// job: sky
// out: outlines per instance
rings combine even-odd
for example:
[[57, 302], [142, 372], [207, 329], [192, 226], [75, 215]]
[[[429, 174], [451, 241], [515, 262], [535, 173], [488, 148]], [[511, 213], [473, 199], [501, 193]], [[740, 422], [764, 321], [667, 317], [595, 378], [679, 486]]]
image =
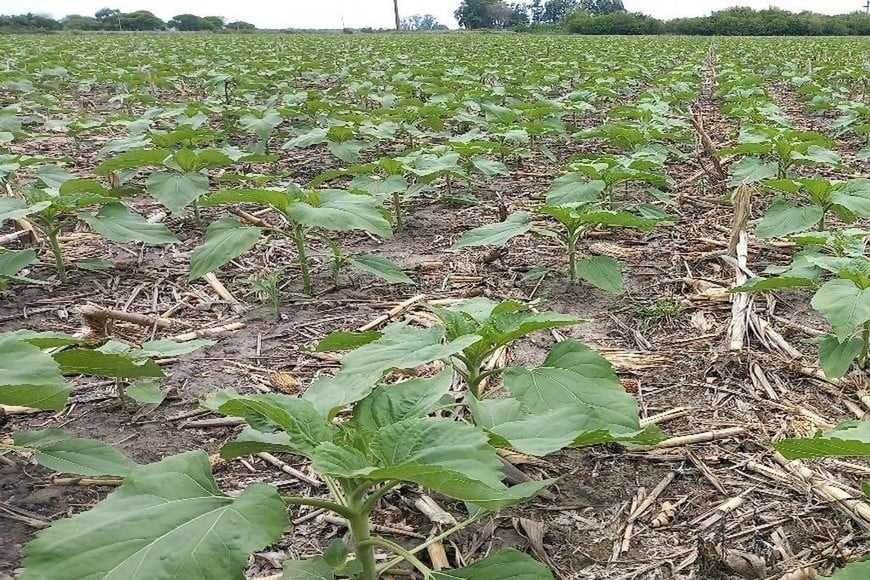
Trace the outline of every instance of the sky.
[[[356, 28], [368, 26], [377, 28], [393, 26], [393, 2], [389, 0], [246, 0], [138, 0], [0, 0], [0, 14], [39, 13], [59, 18], [69, 14], [93, 15], [96, 11], [104, 7], [116, 8], [126, 12], [141, 9], [149, 10], [165, 20], [179, 13], [193, 13], [201, 16], [214, 15], [227, 17], [228, 21], [241, 20], [251, 22], [261, 28], [340, 28], [344, 26]], [[797, 12], [807, 10], [833, 14], [851, 12], [862, 8], [865, 0], [720, 0], [623, 0], [627, 10], [643, 12], [662, 19], [686, 16], [699, 16], [736, 5], [764, 8], [772, 6]], [[461, 0], [399, 0], [400, 12], [404, 15], [431, 13], [441, 22], [453, 28], [457, 26], [452, 14]]]

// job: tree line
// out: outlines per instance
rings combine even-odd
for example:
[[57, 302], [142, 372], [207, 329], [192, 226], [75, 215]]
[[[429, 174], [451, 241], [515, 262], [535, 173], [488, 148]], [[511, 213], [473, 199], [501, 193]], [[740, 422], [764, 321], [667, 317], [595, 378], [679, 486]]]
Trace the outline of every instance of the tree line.
[[171, 29], [183, 31], [251, 31], [257, 29], [253, 24], [241, 21], [227, 22], [225, 18], [218, 16], [208, 16], [202, 17], [191, 14], [179, 14], [165, 22], [149, 11], [143, 10], [126, 13], [116, 9], [103, 8], [92, 16], [70, 15], [58, 20], [42, 15], [34, 14], [14, 15], [10, 16], [0, 15], [0, 32], [49, 32], [66, 30], [77, 31], [157, 31]]
[[571, 33], [595, 35], [610, 34], [662, 34], [724, 36], [811, 36], [870, 35], [870, 16], [860, 12], [838, 15], [824, 15], [807, 11], [799, 13], [773, 8], [762, 10], [738, 7], [716, 12], [704, 17], [682, 18], [665, 21], [640, 13], [626, 11], [622, 0], [536, 0], [521, 2], [510, 2], [503, 0], [463, 0], [454, 14], [460, 26], [467, 29], [509, 29], [521, 31], [566, 31]]

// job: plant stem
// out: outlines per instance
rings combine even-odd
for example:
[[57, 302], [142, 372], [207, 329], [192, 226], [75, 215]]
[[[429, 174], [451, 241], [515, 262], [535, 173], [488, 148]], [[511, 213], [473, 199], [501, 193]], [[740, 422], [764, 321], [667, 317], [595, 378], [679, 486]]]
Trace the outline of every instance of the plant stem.
[[[446, 538], [453, 534], [466, 528], [479, 519], [480, 515], [474, 515], [439, 534], [431, 537], [421, 544], [407, 552], [413, 555]], [[405, 561], [405, 558], [400, 556], [380, 566], [377, 572], [382, 573]]]
[[56, 268], [59, 280], [63, 284], [68, 283], [69, 279], [66, 270], [58, 239], [58, 230], [54, 228], [47, 228], [46, 231], [50, 246], [55, 259]]
[[378, 545], [386, 548], [392, 551], [411, 564], [416, 568], [427, 578], [431, 575], [432, 571], [429, 567], [424, 564], [409, 551], [397, 544], [387, 539], [374, 537], [364, 543], [371, 546]]
[[370, 530], [369, 512], [364, 510], [364, 501], [359, 497], [348, 497], [349, 505], [347, 509], [351, 514], [346, 517], [353, 541], [356, 558], [362, 567], [362, 572], [358, 575], [359, 580], [377, 580], [378, 574], [375, 561], [375, 557]]
[[356, 514], [348, 508], [332, 501], [323, 499], [291, 496], [281, 496], [284, 503], [288, 505], [303, 505], [331, 511], [349, 520]]
[[392, 195], [396, 224], [396, 230], [401, 232], [404, 228], [404, 226], [401, 215], [401, 210], [400, 195], [398, 192], [394, 192]]
[[194, 200], [193, 203], [194, 221], [197, 228], [202, 228], [202, 221], [199, 206], [197, 200]]
[[862, 369], [866, 366], [868, 356], [868, 352], [870, 352], [870, 321], [866, 321], [863, 326], [862, 337], [862, 348], [861, 353], [859, 359], [859, 364]]
[[569, 228], [567, 237], [566, 238], [566, 243], [569, 265], [569, 283], [574, 284], [577, 278], [576, 265], [576, 233], [573, 229]]
[[292, 223], [293, 235], [296, 245], [303, 285], [303, 293], [310, 296], [312, 291], [308, 259], [305, 247], [305, 233], [302, 225], [298, 223]]
[[364, 502], [363, 507], [365, 512], [369, 513], [374, 510], [379, 500], [387, 493], [401, 483], [399, 480], [391, 480], [386, 482], [380, 487], [369, 495]]

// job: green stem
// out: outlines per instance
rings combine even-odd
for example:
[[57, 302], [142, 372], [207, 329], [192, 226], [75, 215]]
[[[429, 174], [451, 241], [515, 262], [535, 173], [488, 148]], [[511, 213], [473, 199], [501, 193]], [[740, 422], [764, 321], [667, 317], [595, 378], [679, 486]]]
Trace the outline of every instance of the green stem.
[[66, 270], [58, 239], [58, 230], [54, 228], [50, 228], [45, 231], [49, 241], [50, 247], [55, 259], [56, 268], [59, 280], [63, 284], [68, 283], [69, 279]]
[[193, 203], [194, 221], [197, 228], [202, 228], [202, 220], [199, 206], [197, 200], [194, 200]]
[[401, 483], [399, 480], [391, 480], [386, 482], [380, 487], [369, 495], [364, 502], [363, 507], [367, 514], [374, 510], [379, 500], [387, 493]]
[[[410, 563], [416, 568], [427, 578], [432, 574], [432, 569], [425, 565], [408, 550], [397, 544], [387, 539], [374, 537], [364, 543], [368, 546], [373, 546], [377, 545], [389, 549], [398, 555], [404, 560]], [[361, 544], [357, 542], [357, 547]]]
[[401, 232], [404, 228], [404, 226], [401, 215], [401, 210], [400, 195], [397, 191], [392, 194], [392, 201], [393, 201], [396, 224], [396, 230]]
[[859, 363], [862, 369], [866, 366], [868, 356], [868, 352], [870, 352], [870, 321], [866, 321], [863, 326], [862, 337], [862, 350], [859, 359]]
[[566, 243], [569, 265], [569, 283], [574, 284], [577, 279], [576, 252], [576, 245], [577, 239], [575, 231], [569, 228], [567, 237], [566, 238]]
[[303, 285], [303, 293], [310, 296], [312, 294], [312, 290], [308, 259], [305, 246], [305, 233], [302, 225], [298, 223], [292, 223], [293, 235], [296, 245]]
[[350, 497], [348, 509], [350, 515], [346, 517], [353, 541], [356, 558], [362, 567], [362, 572], [358, 575], [359, 580], [377, 580], [378, 574], [375, 561], [375, 557], [370, 530], [369, 512], [363, 511], [364, 502], [359, 497]]
[[[437, 535], [431, 537], [421, 544], [408, 551], [409, 554], [416, 554], [426, 549], [430, 546], [471, 525], [479, 519], [481, 515], [476, 515], [458, 523], [447, 530]], [[377, 572], [383, 573], [399, 564], [406, 559], [400, 556], [380, 566]]]
[[315, 498], [300, 497], [292, 496], [282, 496], [282, 499], [286, 505], [303, 505], [321, 509], [325, 509], [333, 512], [349, 520], [356, 514], [347, 507], [332, 501]]

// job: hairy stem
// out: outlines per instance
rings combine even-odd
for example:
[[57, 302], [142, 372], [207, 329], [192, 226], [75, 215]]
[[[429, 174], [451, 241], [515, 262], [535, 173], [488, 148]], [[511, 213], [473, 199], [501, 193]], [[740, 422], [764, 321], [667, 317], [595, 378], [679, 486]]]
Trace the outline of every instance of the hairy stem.
[[356, 514], [347, 507], [339, 504], [333, 501], [315, 498], [288, 496], [282, 496], [282, 499], [286, 505], [303, 505], [331, 511], [349, 520]]
[[298, 223], [294, 223], [292, 227], [293, 231], [293, 236], [296, 246], [301, 273], [303, 286], [303, 293], [310, 296], [312, 294], [312, 290], [308, 259], [305, 244], [305, 233], [302, 225]]
[[394, 192], [392, 195], [392, 200], [394, 208], [395, 217], [396, 225], [396, 230], [401, 232], [404, 228], [404, 226], [401, 215], [401, 201], [399, 192]]
[[351, 513], [350, 517], [346, 517], [353, 541], [356, 558], [362, 567], [362, 572], [358, 575], [359, 580], [377, 580], [378, 576], [375, 560], [374, 547], [371, 536], [369, 519], [370, 513], [364, 509], [365, 503], [360, 496], [353, 495], [348, 498], [348, 509]]
[[389, 549], [411, 564], [416, 568], [427, 578], [431, 575], [432, 570], [410, 552], [401, 546], [389, 540], [381, 538], [374, 537], [365, 542], [366, 545], [373, 546], [377, 545]]
[[[439, 534], [431, 537], [421, 544], [408, 551], [409, 554], [416, 554], [426, 549], [430, 546], [448, 537], [453, 534], [466, 528], [479, 519], [480, 515], [474, 515]], [[405, 558], [400, 556], [380, 566], [378, 572], [382, 573], [405, 561]]]
[[68, 283], [69, 279], [66, 270], [58, 238], [58, 230], [55, 228], [47, 228], [46, 233], [50, 247], [55, 259], [56, 269], [59, 280], [62, 284]]
[[576, 250], [576, 245], [577, 239], [576, 232], [570, 228], [568, 230], [568, 234], [565, 240], [566, 244], [569, 266], [569, 283], [574, 284], [577, 279]]
[[865, 368], [870, 350], [870, 321], [864, 322], [862, 333], [862, 349], [859, 358], [859, 364], [861, 368]]

